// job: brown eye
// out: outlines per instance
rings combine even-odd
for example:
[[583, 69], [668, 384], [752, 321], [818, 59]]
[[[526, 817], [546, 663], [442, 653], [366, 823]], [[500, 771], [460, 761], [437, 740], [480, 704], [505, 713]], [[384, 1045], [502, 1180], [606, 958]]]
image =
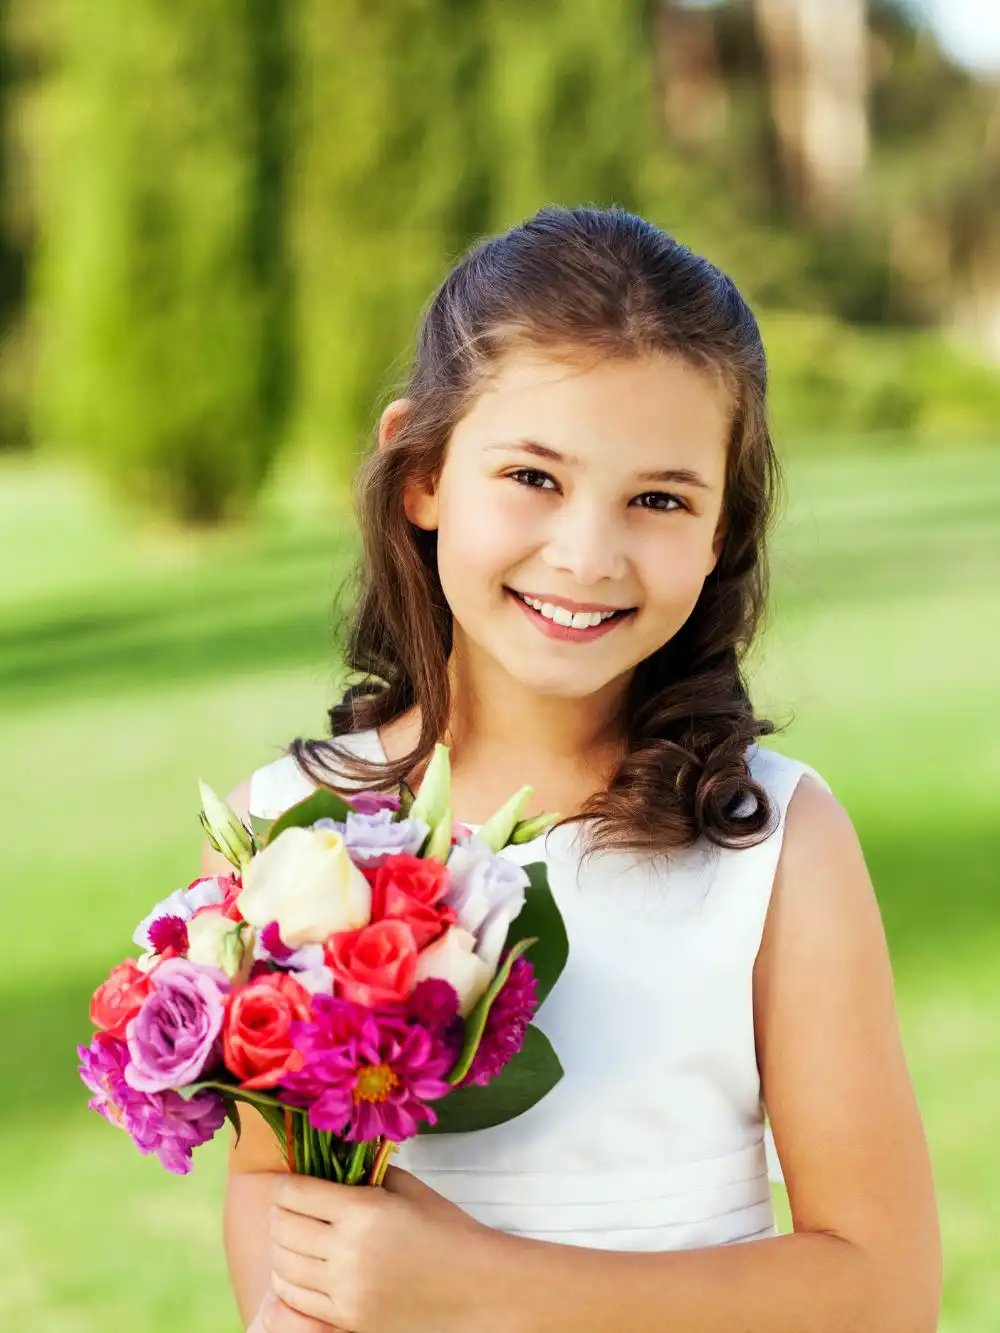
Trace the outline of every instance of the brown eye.
[[[636, 497], [634, 501], [640, 507], [665, 512], [671, 512], [678, 509], [686, 509], [690, 507], [679, 497], [670, 493], [650, 492]], [[648, 501], [652, 503], [641, 503]]]
[[539, 470], [530, 468], [523, 468], [507, 474], [510, 479], [515, 480], [518, 484], [530, 489], [548, 489], [544, 483], [554, 481], [549, 475]]

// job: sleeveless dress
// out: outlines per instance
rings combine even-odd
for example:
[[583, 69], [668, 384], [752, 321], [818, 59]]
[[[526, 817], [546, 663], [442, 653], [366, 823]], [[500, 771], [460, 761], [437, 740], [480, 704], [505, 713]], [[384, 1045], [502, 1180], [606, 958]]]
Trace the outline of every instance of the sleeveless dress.
[[[524, 864], [543, 858], [569, 937], [569, 963], [534, 1018], [558, 1054], [565, 1076], [539, 1104], [508, 1123], [472, 1133], [419, 1136], [402, 1144], [392, 1159], [489, 1227], [531, 1238], [611, 1250], [668, 1251], [750, 1241], [777, 1235], [768, 1171], [780, 1181], [780, 1167], [765, 1128], [753, 1024], [752, 977], [781, 846], [788, 803], [803, 773], [827, 785], [809, 766], [756, 746], [750, 752], [750, 770], [768, 793], [778, 818], [774, 833], [755, 847], [731, 851], [700, 843], [672, 856], [667, 869], [632, 853], [602, 852], [581, 865], [578, 826], [557, 829], [503, 853]], [[251, 813], [270, 820], [315, 789], [288, 754], [252, 775]], [[385, 759], [377, 733], [369, 731], [337, 739], [368, 758]]]

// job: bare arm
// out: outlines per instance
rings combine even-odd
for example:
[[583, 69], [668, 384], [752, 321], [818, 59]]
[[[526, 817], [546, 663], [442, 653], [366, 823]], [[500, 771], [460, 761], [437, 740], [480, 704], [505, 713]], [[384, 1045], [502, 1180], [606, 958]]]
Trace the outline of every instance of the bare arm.
[[684, 1252], [623, 1254], [495, 1235], [490, 1241], [502, 1304], [482, 1326], [498, 1333], [541, 1333], [556, 1327], [570, 1333], [719, 1333], [935, 1333], [942, 1289], [940, 1238], [928, 1151], [899, 1036], [888, 953], [878, 907], [851, 822], [836, 801], [812, 781], [803, 780], [790, 806], [784, 845], [755, 974], [755, 1013], [762, 1084], [789, 1191], [795, 1234], [760, 1241]]
[[[241, 1136], [238, 1144], [234, 1141], [230, 1151], [224, 1214], [224, 1239], [230, 1278], [243, 1324], [254, 1333], [263, 1333], [267, 1326], [259, 1317], [259, 1312], [270, 1287], [270, 1251], [269, 1220], [274, 1173], [287, 1173], [284, 1156], [273, 1131], [262, 1117], [245, 1103], [240, 1103]], [[233, 868], [221, 854], [214, 851], [206, 841], [202, 847], [201, 874], [229, 874]], [[249, 779], [226, 796], [227, 802], [240, 817], [248, 821]], [[290, 1330], [292, 1326], [304, 1333], [329, 1327], [286, 1311], [284, 1326]]]

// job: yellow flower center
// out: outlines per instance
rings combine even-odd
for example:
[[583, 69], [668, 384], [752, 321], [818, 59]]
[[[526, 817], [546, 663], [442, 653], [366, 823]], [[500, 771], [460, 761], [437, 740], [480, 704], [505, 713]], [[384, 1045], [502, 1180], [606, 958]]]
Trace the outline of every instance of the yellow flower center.
[[375, 1066], [367, 1066], [359, 1071], [353, 1093], [354, 1101], [383, 1102], [398, 1085], [399, 1079], [386, 1063]]

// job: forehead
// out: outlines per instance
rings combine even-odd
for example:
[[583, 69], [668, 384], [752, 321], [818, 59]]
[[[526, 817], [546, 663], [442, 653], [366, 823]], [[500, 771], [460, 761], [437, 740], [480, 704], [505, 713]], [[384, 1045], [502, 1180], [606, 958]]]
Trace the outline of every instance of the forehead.
[[723, 466], [732, 416], [732, 399], [719, 377], [679, 357], [658, 352], [632, 358], [566, 359], [519, 351], [506, 357], [454, 431], [451, 445], [464, 451], [480, 449], [502, 440], [536, 439], [587, 464], [642, 470], [673, 466], [720, 470]]

